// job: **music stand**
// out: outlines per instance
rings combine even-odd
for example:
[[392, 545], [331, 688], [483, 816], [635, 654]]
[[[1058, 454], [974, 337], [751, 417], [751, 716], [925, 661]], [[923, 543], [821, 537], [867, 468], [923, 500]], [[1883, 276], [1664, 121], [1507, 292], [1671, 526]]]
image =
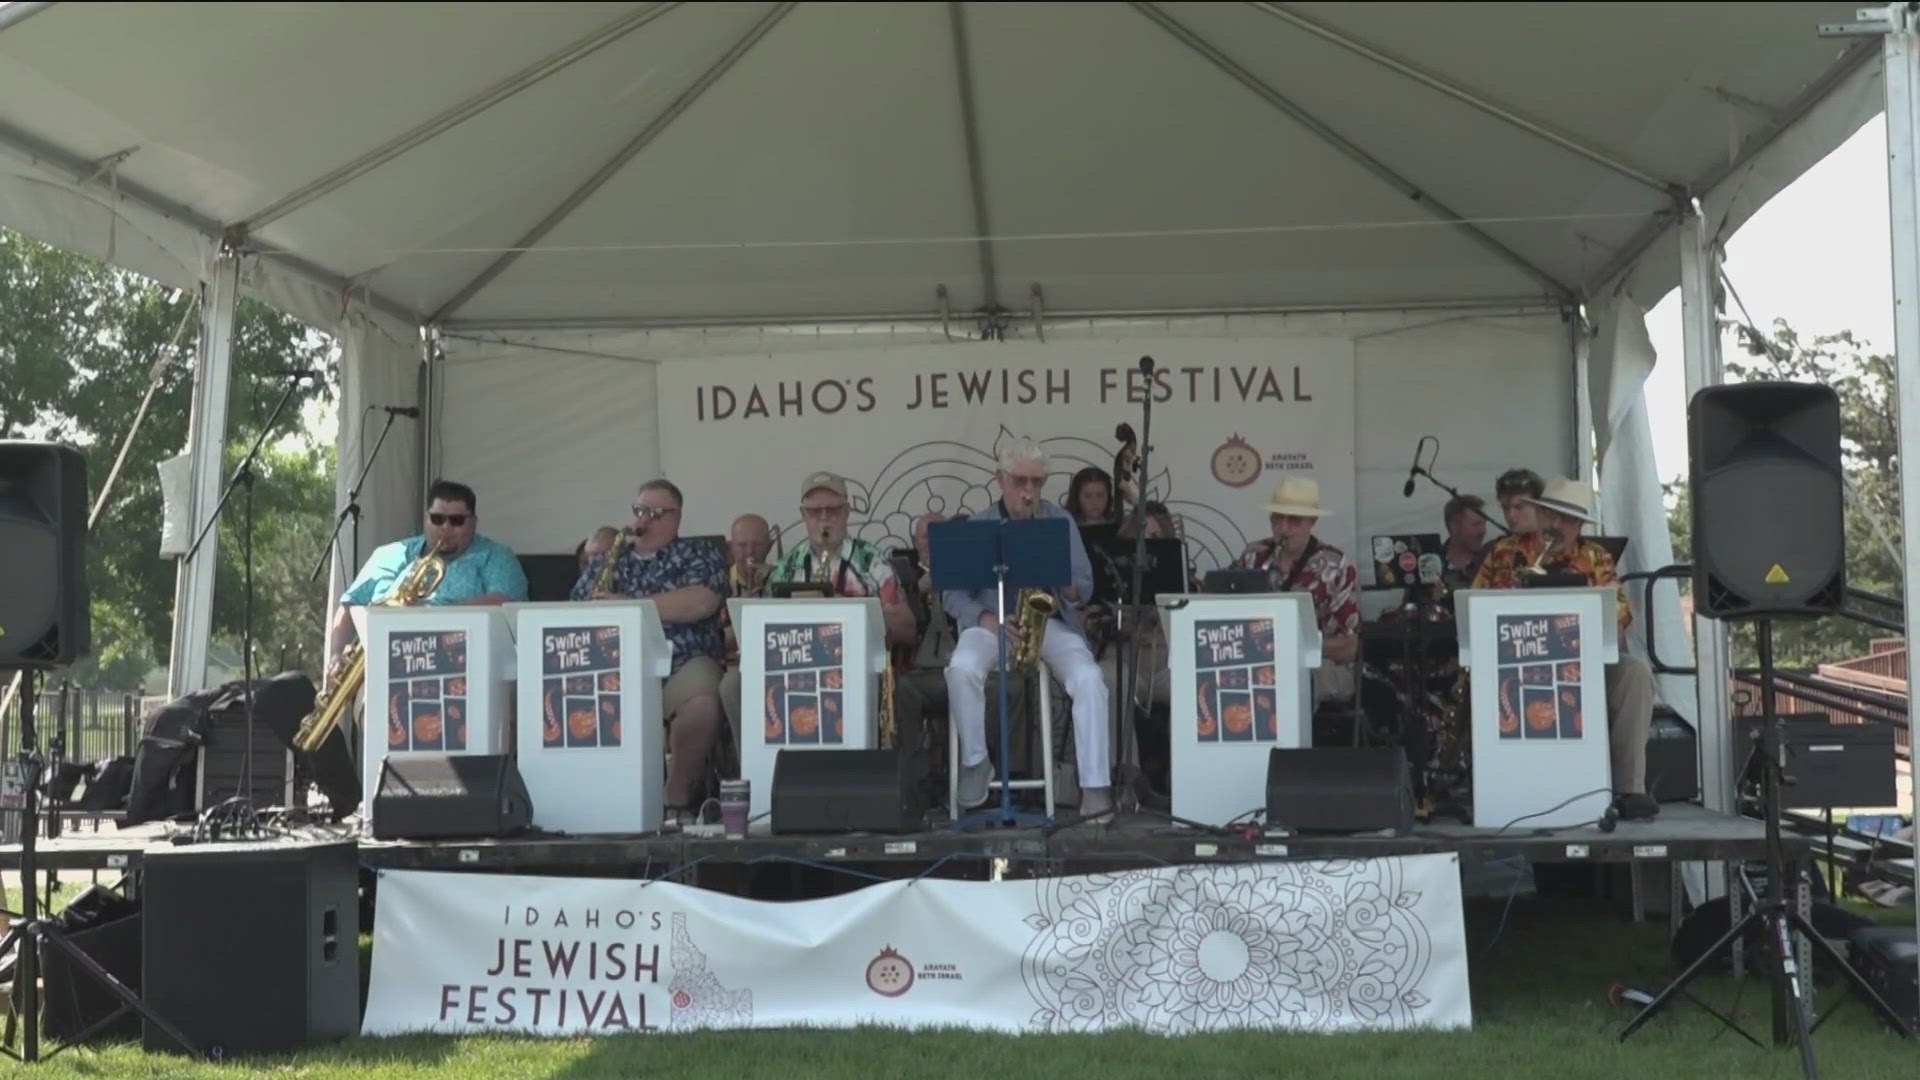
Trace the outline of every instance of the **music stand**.
[[[1184, 542], [1176, 538], [1150, 538], [1145, 541], [1146, 559], [1140, 583], [1141, 597], [1115, 596], [1110, 598], [1116, 603], [1149, 608], [1161, 594], [1179, 594], [1189, 592]], [[1136, 539], [1132, 537], [1117, 537], [1099, 542], [1103, 551], [1122, 575], [1123, 591], [1130, 588], [1136, 553]], [[1109, 599], [1100, 595], [1096, 578], [1096, 599]]]
[[[1054, 589], [1071, 583], [1070, 523], [1064, 518], [1014, 520], [996, 518], [932, 523], [928, 530], [933, 583], [938, 591], [974, 592], [984, 589], [994, 589], [997, 624], [1004, 627], [1007, 615], [1007, 587]], [[1001, 777], [999, 812], [975, 811], [954, 824], [963, 830], [981, 824], [997, 824], [1007, 827], [1050, 823], [1051, 806], [1040, 814], [1016, 813], [1012, 806], [1011, 775]], [[1010, 759], [1010, 730], [1006, 636], [997, 633], [999, 689], [998, 697], [1001, 758]]]

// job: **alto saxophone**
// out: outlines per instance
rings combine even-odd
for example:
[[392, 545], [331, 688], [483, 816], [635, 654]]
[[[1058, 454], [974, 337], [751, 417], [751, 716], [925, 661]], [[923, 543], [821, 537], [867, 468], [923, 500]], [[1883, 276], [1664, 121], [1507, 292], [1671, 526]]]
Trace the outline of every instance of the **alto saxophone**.
[[616, 566], [633, 541], [633, 531], [631, 527], [622, 529], [608, 548], [601, 567], [588, 594], [589, 599], [610, 591]]
[[1057, 603], [1048, 591], [1037, 588], [1027, 588], [1020, 591], [1012, 617], [1020, 632], [1019, 642], [1009, 662], [1010, 668], [1024, 672], [1032, 670], [1038, 665], [1047, 623], [1057, 610]]
[[[366, 656], [363, 642], [356, 642], [344, 648], [326, 674], [327, 688], [312, 711], [303, 720], [293, 740], [296, 749], [310, 753], [316, 751], [333, 732], [359, 695], [365, 679]], [[437, 546], [419, 556], [387, 597], [374, 606], [418, 606], [436, 591], [446, 575], [446, 563]]]

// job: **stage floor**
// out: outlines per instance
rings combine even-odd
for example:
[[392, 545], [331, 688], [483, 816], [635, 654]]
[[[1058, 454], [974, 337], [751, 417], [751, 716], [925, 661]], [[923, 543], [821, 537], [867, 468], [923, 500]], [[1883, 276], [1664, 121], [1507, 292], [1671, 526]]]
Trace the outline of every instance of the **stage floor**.
[[[1613, 862], [1744, 859], [1764, 856], [1764, 830], [1759, 821], [1710, 811], [1694, 804], [1667, 804], [1653, 822], [1623, 822], [1610, 834], [1591, 826], [1550, 830], [1481, 828], [1436, 822], [1399, 836], [1214, 835], [1180, 827], [1149, 815], [1124, 815], [1110, 824], [996, 829], [962, 832], [946, 829], [910, 834], [752, 836], [742, 841], [677, 834], [578, 837], [539, 834], [501, 840], [377, 841], [360, 836], [362, 861], [383, 868], [539, 873], [550, 871], [650, 878], [694, 864], [745, 864], [783, 860], [863, 864], [875, 875], [907, 877], [943, 861], [1006, 859], [1037, 865], [1040, 873], [1067, 873], [1129, 865], [1229, 862], [1279, 858], [1358, 858], [1455, 851], [1482, 855], [1518, 855], [1535, 862]], [[132, 869], [149, 850], [173, 850], [168, 827], [154, 823], [121, 830], [108, 821], [95, 830], [85, 822], [70, 821], [62, 837], [38, 845], [42, 869], [77, 870]], [[306, 839], [353, 838], [351, 830], [304, 827], [297, 834]], [[0, 845], [0, 869], [18, 869], [20, 846]], [[1789, 834], [1785, 839], [1790, 854], [1807, 851], [1809, 841]]]

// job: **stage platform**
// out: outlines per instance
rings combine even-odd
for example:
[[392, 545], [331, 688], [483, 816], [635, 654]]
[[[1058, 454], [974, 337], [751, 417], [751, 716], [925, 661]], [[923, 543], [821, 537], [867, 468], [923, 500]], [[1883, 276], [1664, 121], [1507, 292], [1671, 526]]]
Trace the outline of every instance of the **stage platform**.
[[[1668, 804], [1653, 822], [1623, 822], [1610, 834], [1592, 826], [1549, 830], [1480, 828], [1435, 822], [1400, 836], [1215, 835], [1178, 826], [1147, 814], [1125, 815], [1110, 823], [971, 831], [933, 830], [912, 834], [859, 834], [750, 837], [744, 840], [668, 834], [582, 837], [537, 834], [496, 841], [377, 841], [360, 836], [362, 862], [382, 868], [655, 877], [699, 865], [751, 864], [787, 860], [821, 863], [857, 863], [876, 876], [911, 877], [932, 865], [1004, 859], [1024, 864], [1021, 874], [1071, 873], [1118, 867], [1296, 858], [1360, 858], [1455, 851], [1483, 856], [1518, 855], [1535, 862], [1652, 862], [1759, 858], [1764, 855], [1764, 832], [1759, 821], [1709, 811], [1693, 804]], [[105, 823], [96, 832], [75, 821], [59, 839], [39, 843], [39, 863], [44, 870], [132, 870], [148, 850], [175, 848], [168, 834], [185, 828], [150, 824], [122, 830]], [[353, 837], [353, 830], [306, 827], [297, 830], [302, 838]], [[18, 869], [20, 846], [0, 846], [0, 869]], [[1806, 853], [1810, 841], [1787, 834], [1788, 855]]]

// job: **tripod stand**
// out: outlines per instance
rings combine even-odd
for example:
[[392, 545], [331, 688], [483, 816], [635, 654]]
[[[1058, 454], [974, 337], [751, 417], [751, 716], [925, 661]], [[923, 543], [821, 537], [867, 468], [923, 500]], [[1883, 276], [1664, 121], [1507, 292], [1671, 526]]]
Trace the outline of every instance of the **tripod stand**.
[[[1795, 954], [1794, 934], [1841, 972], [1850, 986], [1894, 1029], [1906, 1037], [1912, 1034], [1900, 1016], [1847, 962], [1785, 898], [1786, 862], [1780, 834], [1780, 795], [1785, 747], [1776, 702], [1771, 618], [1756, 623], [1761, 685], [1762, 718], [1754, 733], [1765, 752], [1760, 753], [1767, 870], [1766, 897], [1756, 899], [1754, 907], [1647, 1004], [1618, 1036], [1624, 1042], [1686, 988], [1710, 960], [1757, 927], [1763, 932], [1772, 987], [1772, 1041], [1777, 1047], [1791, 1043], [1798, 1047], [1803, 1076], [1811, 1080], [1819, 1075], [1811, 1037], [1819, 1023], [1810, 1024]], [[1701, 1003], [1722, 1024], [1759, 1046], [1758, 1041], [1730, 1017]]]
[[[10, 946], [16, 949], [13, 1003], [0, 1053], [24, 1063], [35, 1063], [85, 1040], [119, 1019], [129, 1009], [148, 1023], [154, 1025], [186, 1053], [197, 1056], [197, 1050], [179, 1030], [149, 1009], [140, 997], [68, 939], [61, 927], [41, 917], [37, 883], [37, 833], [39, 829], [42, 767], [35, 724], [36, 689], [32, 670], [22, 672], [21, 717], [21, 750], [16, 760], [24, 779], [20, 868], [23, 890], [21, 917], [0, 941], [0, 954]], [[43, 1056], [39, 1025], [41, 961], [49, 945], [122, 1002], [118, 1008]], [[19, 1048], [13, 1047], [16, 1022], [20, 1033]]]

